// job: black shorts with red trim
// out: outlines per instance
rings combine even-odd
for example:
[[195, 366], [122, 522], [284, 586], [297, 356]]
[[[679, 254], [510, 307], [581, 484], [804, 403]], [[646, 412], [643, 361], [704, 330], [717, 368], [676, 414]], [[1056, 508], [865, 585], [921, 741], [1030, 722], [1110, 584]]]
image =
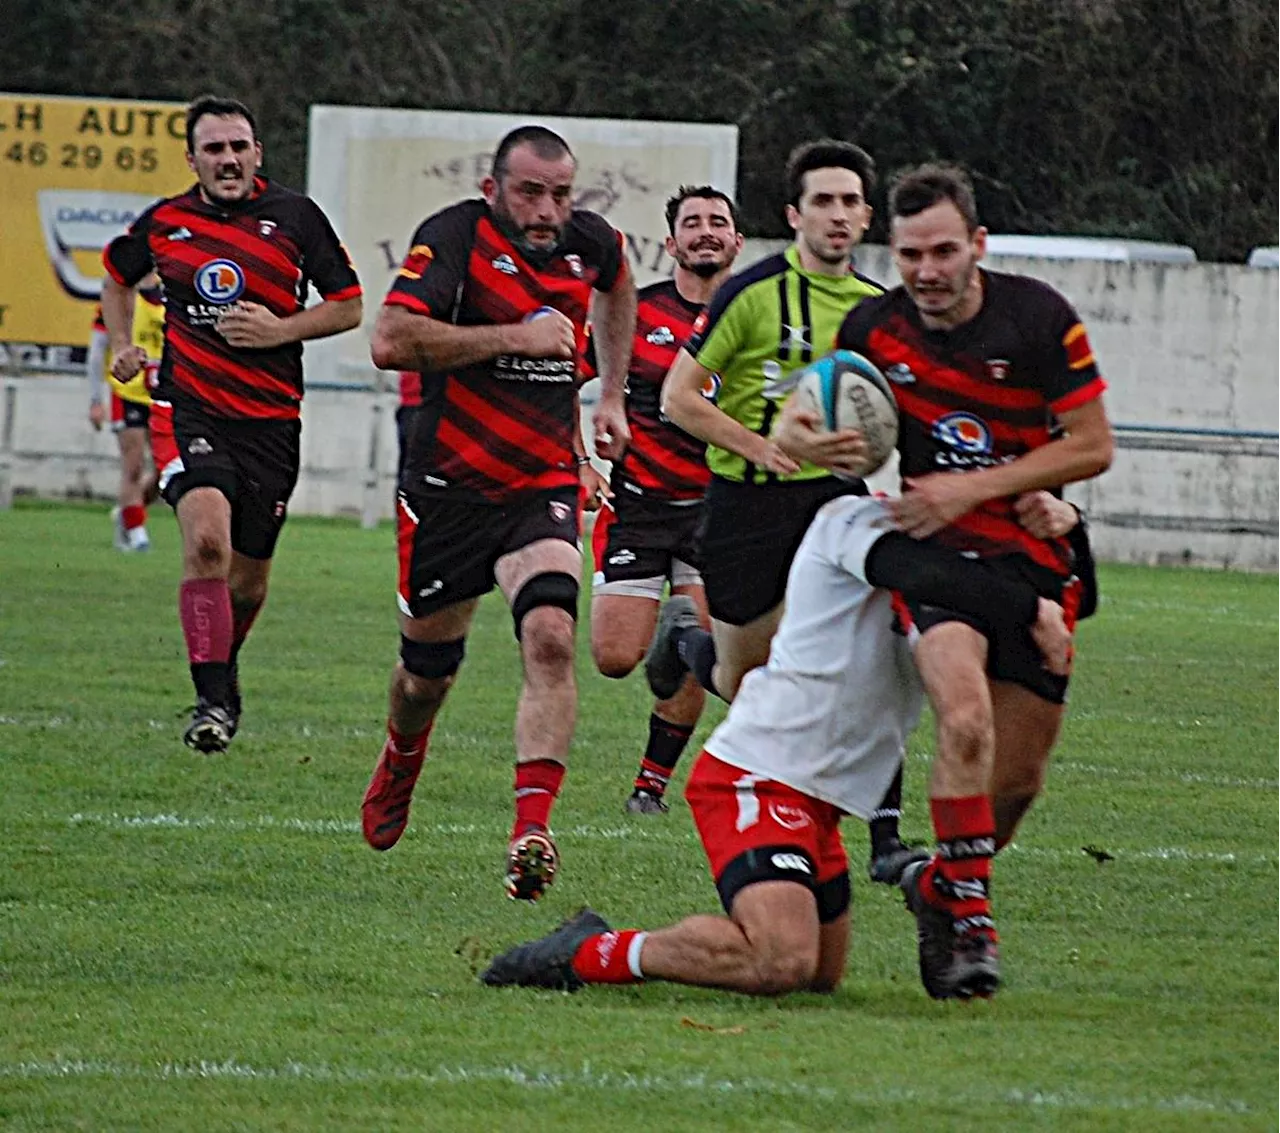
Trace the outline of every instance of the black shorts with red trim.
[[737, 894], [750, 885], [765, 881], [799, 882], [815, 894], [820, 924], [832, 923], [848, 910], [851, 898], [848, 862], [837, 826], [844, 814], [838, 807], [805, 794], [785, 784], [726, 763], [703, 750], [692, 770], [684, 790], [725, 911], [730, 913]]
[[151, 416], [152, 449], [158, 475], [159, 490], [168, 504], [176, 508], [181, 497], [195, 488], [214, 487], [231, 503], [231, 549], [251, 559], [270, 560], [287, 517], [287, 506], [300, 474], [300, 420], [229, 418], [212, 415], [191, 404], [155, 402]]
[[149, 405], [132, 401], [122, 398], [113, 391], [110, 400], [110, 416], [112, 432], [118, 432], [132, 428], [144, 429], [148, 427], [150, 409]]
[[422, 492], [400, 490], [397, 495], [397, 540], [399, 556], [399, 606], [407, 616], [419, 618], [450, 605], [488, 593], [496, 586], [495, 567], [499, 559], [543, 539], [556, 539], [577, 546], [579, 529], [578, 486], [527, 493], [500, 503], [486, 501], [469, 492], [463, 498], [446, 490]]
[[[921, 635], [934, 626], [947, 622], [962, 622], [983, 634], [988, 640], [987, 676], [991, 679], [1018, 684], [1043, 699], [1055, 704], [1065, 703], [1070, 676], [1053, 674], [1044, 667], [1043, 656], [1031, 637], [1029, 626], [997, 633], [969, 616], [939, 606], [901, 601], [894, 603], [900, 618], [908, 618]], [[1062, 605], [1068, 628], [1074, 629], [1082, 588], [1079, 579], [1062, 577], [1022, 555], [1005, 555], [984, 560], [999, 575], [1030, 584], [1042, 596]]]
[[655, 578], [671, 578], [675, 560], [700, 570], [701, 562], [696, 537], [700, 522], [701, 502], [675, 503], [630, 495], [625, 488], [615, 492], [614, 496], [598, 513], [592, 535], [592, 547], [595, 571], [607, 583]]
[[778, 606], [784, 599], [788, 570], [813, 517], [824, 504], [842, 495], [867, 495], [866, 485], [860, 480], [848, 481], [831, 476], [812, 480], [749, 484], [713, 477], [706, 493], [699, 536], [702, 572], [711, 617], [731, 625], [745, 625]]

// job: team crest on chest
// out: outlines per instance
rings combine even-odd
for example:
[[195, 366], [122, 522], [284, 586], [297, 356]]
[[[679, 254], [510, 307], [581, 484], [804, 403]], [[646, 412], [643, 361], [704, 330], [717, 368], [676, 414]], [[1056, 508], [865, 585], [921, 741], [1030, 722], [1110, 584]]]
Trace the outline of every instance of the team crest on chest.
[[566, 264], [575, 277], [582, 277], [584, 269], [583, 262], [580, 256], [570, 252], [563, 257]]
[[1011, 371], [1011, 362], [1007, 359], [986, 359], [985, 364], [987, 375], [992, 381], [1003, 382], [1009, 378]]
[[646, 341], [651, 344], [661, 346], [672, 345], [675, 341], [675, 336], [668, 326], [663, 325], [652, 330], [646, 337]]

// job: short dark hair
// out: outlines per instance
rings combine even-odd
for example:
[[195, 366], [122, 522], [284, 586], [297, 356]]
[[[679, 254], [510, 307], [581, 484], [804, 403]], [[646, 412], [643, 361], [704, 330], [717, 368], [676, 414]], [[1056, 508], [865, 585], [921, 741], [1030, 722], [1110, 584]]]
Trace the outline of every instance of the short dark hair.
[[736, 204], [728, 194], [709, 185], [693, 186], [681, 185], [665, 204], [665, 216], [670, 234], [674, 236], [676, 221], [682, 204], [689, 199], [723, 200], [728, 207], [735, 231], [740, 229], [739, 216]]
[[823, 168], [844, 168], [857, 173], [862, 182], [864, 198], [870, 198], [875, 186], [875, 162], [867, 152], [853, 143], [827, 138], [802, 143], [790, 152], [785, 171], [788, 203], [797, 208], [804, 189], [803, 178], [810, 171]]
[[973, 186], [968, 174], [959, 166], [939, 163], [928, 163], [896, 173], [889, 190], [889, 218], [913, 216], [943, 201], [949, 201], [954, 204], [965, 222], [969, 232], [973, 233], [980, 225]]
[[522, 144], [531, 146], [538, 157], [547, 160], [556, 160], [566, 155], [576, 160], [567, 142], [559, 135], [548, 128], [537, 125], [526, 125], [515, 128], [502, 138], [493, 156], [490, 175], [499, 182], [506, 176], [509, 156], [512, 150]]
[[223, 117], [236, 116], [243, 117], [249, 124], [256, 140], [256, 123], [253, 113], [244, 103], [232, 98], [205, 94], [197, 98], [189, 104], [186, 114], [186, 144], [188, 153], [194, 153], [194, 129], [200, 118], [209, 115]]

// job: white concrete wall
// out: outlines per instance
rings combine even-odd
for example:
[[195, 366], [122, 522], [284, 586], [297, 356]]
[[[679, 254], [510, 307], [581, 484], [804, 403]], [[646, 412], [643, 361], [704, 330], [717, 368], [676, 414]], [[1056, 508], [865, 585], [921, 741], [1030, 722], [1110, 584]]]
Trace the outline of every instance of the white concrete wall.
[[[1113, 468], [1104, 478], [1073, 489], [1070, 496], [1088, 509], [1100, 557], [1116, 561], [1185, 563], [1274, 570], [1277, 566], [1277, 420], [1280, 415], [1280, 343], [1277, 331], [1280, 273], [1236, 266], [1205, 264], [1178, 266], [1007, 259], [996, 266], [1041, 277], [1061, 289], [1082, 314], [1110, 389], [1106, 399], [1120, 445]], [[115, 489], [114, 439], [108, 433], [94, 434], [87, 423], [87, 384], [80, 378], [49, 376], [6, 379], [0, 392], [0, 501], [6, 491], [111, 496]], [[305, 401], [302, 478], [291, 509], [296, 514], [390, 515], [395, 461], [394, 394], [313, 388]], [[859, 269], [889, 285], [897, 282], [885, 248], [867, 248], [859, 258]], [[743, 262], [750, 262], [777, 245], [751, 241]], [[378, 379], [370, 368], [363, 380]]]

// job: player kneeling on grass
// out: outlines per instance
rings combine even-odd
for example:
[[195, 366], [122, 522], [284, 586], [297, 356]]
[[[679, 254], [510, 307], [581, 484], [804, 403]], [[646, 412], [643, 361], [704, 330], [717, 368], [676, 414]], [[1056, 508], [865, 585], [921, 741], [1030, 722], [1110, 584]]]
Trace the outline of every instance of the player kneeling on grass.
[[804, 538], [790, 572], [785, 611], [766, 666], [748, 673], [726, 719], [709, 739], [686, 785], [686, 795], [728, 917], [696, 916], [658, 931], [614, 930], [596, 913], [586, 909], [544, 938], [518, 946], [494, 959], [480, 979], [491, 986], [528, 986], [574, 990], [586, 983], [625, 983], [658, 979], [762, 995], [834, 990], [843, 974], [849, 938], [850, 879], [837, 824], [848, 813], [868, 820], [897, 769], [920, 709], [922, 693], [906, 639], [894, 633], [891, 587], [912, 601], [949, 603], [992, 632], [1027, 635], [1052, 672], [1066, 672], [1071, 641], [1061, 608], [1022, 583], [937, 545], [920, 544], [895, 529], [887, 507], [879, 500], [844, 496], [822, 507]]

